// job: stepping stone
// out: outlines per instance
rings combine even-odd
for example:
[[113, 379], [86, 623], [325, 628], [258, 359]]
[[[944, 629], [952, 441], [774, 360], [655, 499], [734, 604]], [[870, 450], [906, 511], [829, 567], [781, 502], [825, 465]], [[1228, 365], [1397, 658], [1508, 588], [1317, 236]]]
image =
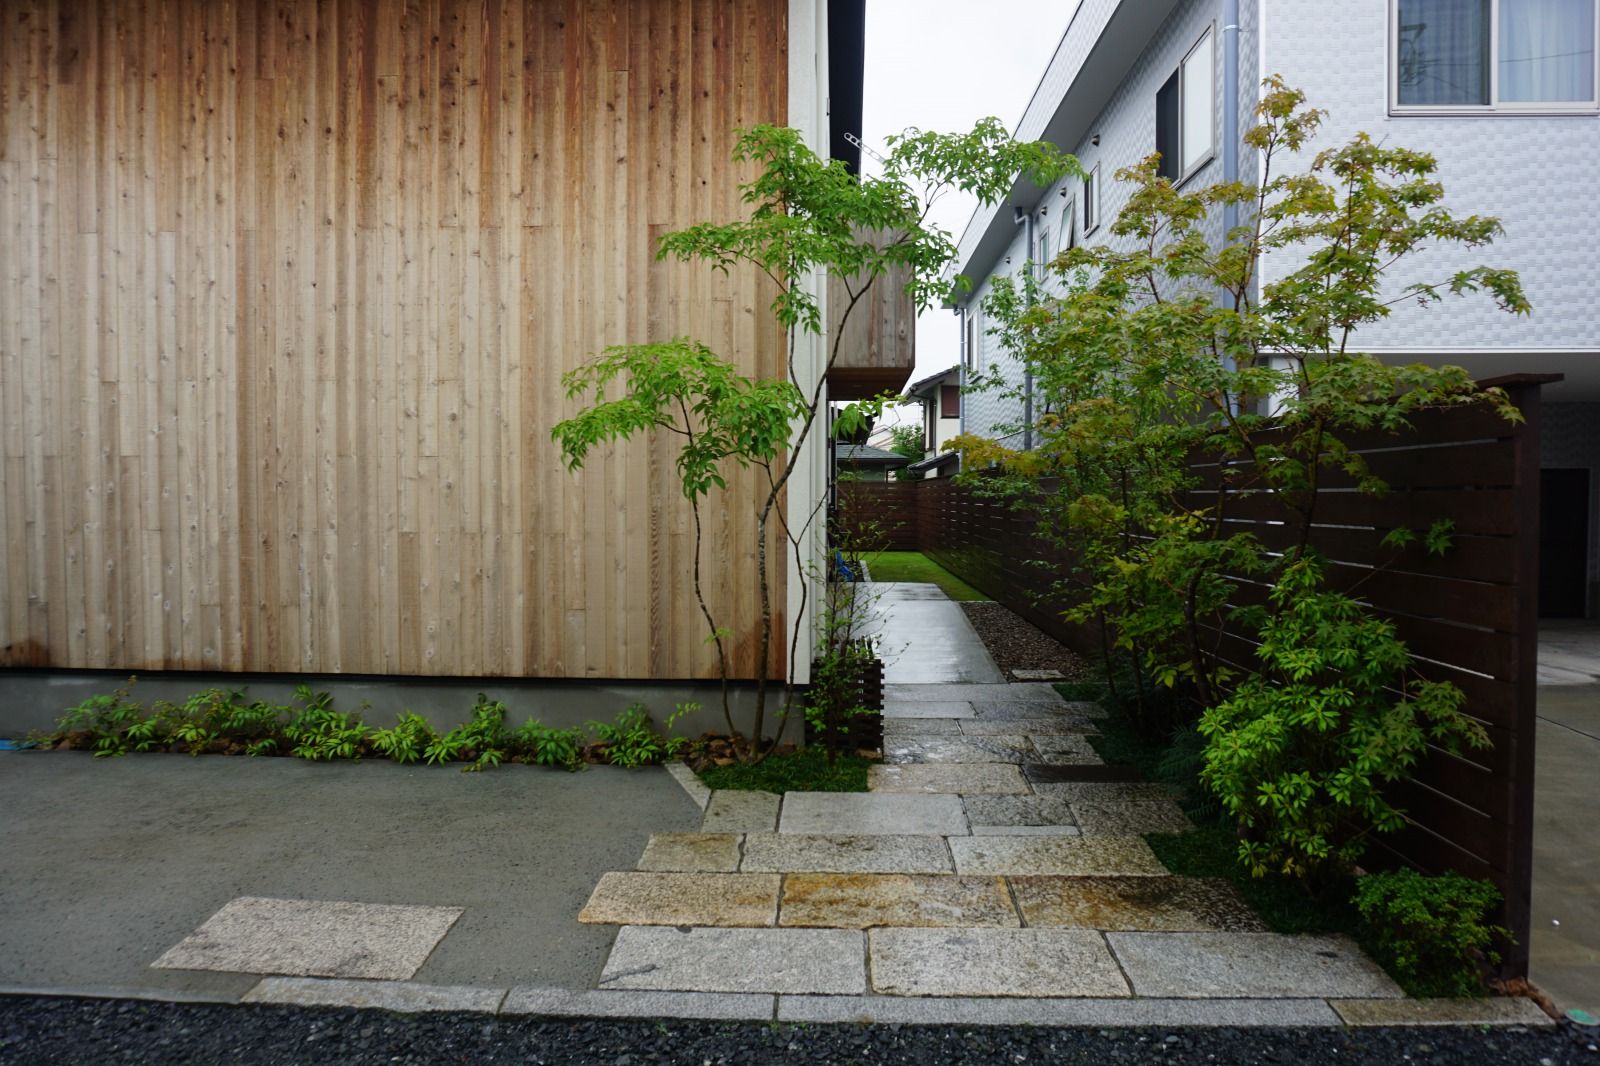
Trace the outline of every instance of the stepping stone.
[[642, 871], [681, 872], [733, 872], [739, 868], [741, 835], [728, 833], [667, 833], [651, 835], [637, 868]]
[[577, 920], [591, 924], [750, 927], [767, 927], [775, 923], [781, 879], [777, 874], [718, 873], [609, 872], [603, 875]]
[[[1084, 751], [1065, 749], [1065, 750], [1041, 752], [1030, 759], [1031, 765], [1064, 766], [1103, 766], [1104, 762], [1098, 753], [1092, 750]], [[1065, 737], [1057, 739], [1084, 739], [1079, 737]]]
[[620, 930], [598, 983], [601, 988], [743, 993], [862, 994], [867, 990], [862, 932], [850, 930], [816, 929], [724, 929], [626, 926]]
[[970, 824], [996, 827], [1009, 826], [1024, 827], [1075, 826], [1076, 822], [1071, 804], [1064, 797], [1032, 795], [987, 795], [966, 797], [962, 801]]
[[1220, 931], [1263, 932], [1266, 928], [1233, 887], [1223, 880], [1170, 877], [1089, 877], [1021, 876], [1009, 879], [1018, 906], [1029, 927], [1077, 927], [1104, 930], [1152, 931]]
[[[1070, 755], [1087, 756], [1100, 763], [1100, 757], [1086, 735], [1042, 735], [1032, 739], [1034, 748], [1043, 755]], [[1042, 758], [1035, 761], [1050, 763], [1050, 758]]]
[[959, 720], [957, 724], [962, 733], [969, 736], [1000, 735], [1024, 735], [1034, 738], [1052, 735], [1087, 734], [1100, 732], [1099, 727], [1094, 721], [1083, 717], [1063, 715], [1049, 718], [1029, 717], [993, 719], [968, 718]]
[[1177, 833], [1191, 830], [1195, 827], [1175, 801], [1168, 799], [1130, 800], [1106, 804], [1076, 802], [1072, 804], [1077, 822], [1086, 835], [1139, 836], [1150, 832]]
[[1041, 795], [1065, 799], [1075, 807], [1080, 803], [1107, 806], [1117, 805], [1127, 801], [1148, 800], [1173, 800], [1177, 791], [1169, 785], [1142, 781], [1076, 781], [1072, 782], [1036, 782], [1034, 791]]
[[974, 712], [971, 704], [964, 701], [912, 701], [892, 700], [885, 698], [883, 709], [883, 717], [887, 720], [903, 718], [965, 719], [973, 717]]
[[716, 833], [770, 832], [776, 828], [781, 798], [778, 794], [761, 791], [715, 790], [707, 806], [701, 827], [703, 832]]
[[904, 834], [961, 835], [967, 833], [967, 823], [960, 798], [955, 796], [872, 793], [809, 793], [788, 793], [779, 829], [781, 833], [840, 835]]
[[463, 908], [243, 897], [230, 901], [192, 933], [152, 963], [154, 968], [200, 970], [303, 976], [403, 980], [411, 978], [463, 912]]
[[1031, 791], [1016, 765], [987, 763], [983, 764], [891, 766], [875, 765], [868, 768], [868, 784], [870, 791], [882, 793], [985, 794], [1024, 794]]
[[1101, 997], [1129, 995], [1128, 987], [1099, 933], [1076, 930], [1000, 929], [890, 929], [875, 929], [868, 933], [873, 989], [880, 994], [906, 996], [1030, 996]]
[[1058, 716], [1067, 720], [1086, 723], [1093, 720], [1087, 715], [1068, 711], [1065, 704], [1059, 703], [1047, 704], [1040, 701], [1028, 702], [972, 701], [972, 706], [975, 719], [987, 721], [1025, 720]]
[[1078, 827], [1073, 825], [993, 825], [973, 824], [969, 833], [974, 836], [985, 836], [1042, 837], [1048, 836], [1063, 837], [1077, 837], [1083, 835]]
[[1288, 936], [1269, 933], [1185, 933], [1113, 932], [1105, 935], [1138, 995], [1185, 997], [1286, 997], [1399, 998], [1402, 991], [1346, 937]]
[[1026, 758], [1038, 758], [1026, 736], [959, 737], [922, 736], [918, 737], [896, 737], [885, 737], [884, 758], [886, 763], [899, 765], [916, 764], [1020, 763]]
[[1358, 1027], [1383, 1026], [1435, 1026], [1452, 1025], [1501, 1026], [1507, 1025], [1552, 1027], [1558, 1024], [1529, 999], [1520, 997], [1487, 997], [1472, 999], [1334, 999], [1330, 1004], [1347, 1025]]
[[883, 720], [885, 737], [906, 736], [960, 735], [962, 731], [960, 718], [899, 718], [886, 716]]
[[1104, 876], [1164, 876], [1169, 874], [1142, 839], [1135, 837], [1048, 837], [969, 836], [950, 838], [948, 842], [954, 858], [956, 872], [962, 874], [986, 874]]
[[926, 835], [812, 835], [784, 834], [752, 834], [746, 837], [742, 869], [746, 872], [895, 873], [920, 873], [933, 874], [953, 872], [953, 863], [943, 837]]
[[1064, 674], [1059, 669], [1014, 669], [1010, 671], [1016, 681], [1045, 681], [1060, 680], [1064, 678]]
[[777, 924], [784, 927], [864, 928], [885, 926], [918, 927], [1017, 927], [1021, 924], [1003, 880], [993, 877], [960, 877], [952, 875], [856, 874], [796, 874], [785, 877]]
[[1080, 764], [1052, 765], [1035, 761], [1022, 764], [1022, 770], [1026, 778], [1031, 784], [1042, 785], [1065, 783], [1109, 783], [1140, 782], [1143, 776], [1136, 767], [1098, 764]]

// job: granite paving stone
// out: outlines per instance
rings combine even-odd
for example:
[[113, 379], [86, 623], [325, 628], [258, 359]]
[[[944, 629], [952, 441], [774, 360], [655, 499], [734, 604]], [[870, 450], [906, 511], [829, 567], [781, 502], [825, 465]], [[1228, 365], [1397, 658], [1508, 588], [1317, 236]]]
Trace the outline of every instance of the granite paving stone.
[[931, 835], [882, 835], [752, 834], [746, 837], [742, 869], [747, 872], [892, 873], [951, 873], [954, 868], [944, 838]]
[[1173, 877], [1102, 877], [1014, 876], [1009, 879], [1014, 897], [1028, 927], [1073, 927], [1106, 930], [1145, 931], [1220, 931], [1263, 932], [1266, 928], [1233, 887], [1223, 880]]
[[1022, 764], [1021, 769], [1026, 780], [1033, 786], [1066, 783], [1134, 783], [1143, 781], [1143, 776], [1137, 767], [1096, 762], [1060, 762], [1050, 763], [1032, 760]]
[[1185, 832], [1195, 827], [1175, 801], [1168, 799], [1127, 799], [1110, 803], [1073, 802], [1072, 807], [1078, 824], [1086, 835], [1107, 835], [1118, 836], [1141, 835], [1152, 832], [1171, 833]]
[[404, 980], [412, 977], [463, 912], [463, 908], [247, 897], [231, 900], [197, 929], [151, 964], [156, 968], [205, 970], [297, 976]]
[[960, 835], [967, 832], [967, 822], [960, 798], [956, 796], [877, 793], [788, 793], [779, 829], [781, 833], [844, 835], [905, 834]]
[[981, 824], [989, 826], [1031, 826], [1076, 825], [1070, 802], [1059, 796], [1025, 795], [988, 795], [964, 797], [963, 802], [968, 819], [974, 825]]
[[1398, 987], [1346, 937], [1292, 936], [1267, 933], [1200, 932], [1180, 933], [1112, 932], [1105, 935], [1138, 995], [1184, 997], [1289, 997], [1396, 998], [1403, 995]]
[[1085, 751], [1069, 749], [1040, 752], [1029, 761], [1037, 765], [1054, 766], [1104, 766], [1104, 761], [1098, 753], [1091, 750]]
[[932, 764], [897, 766], [875, 765], [868, 769], [868, 786], [873, 792], [884, 793], [977, 794], [1026, 794], [1031, 790], [1018, 767], [1010, 764], [975, 763], [971, 764], [943, 765]]
[[680, 785], [695, 805], [704, 813], [713, 792], [688, 765], [682, 762], [669, 762], [665, 764], [668, 772]]
[[1058, 717], [1072, 722], [1087, 723], [1094, 721], [1088, 715], [1070, 712], [1061, 703], [1047, 704], [1042, 702], [980, 701], [974, 700], [972, 704], [975, 719], [989, 721], [1011, 721]]
[[969, 835], [976, 836], [1047, 837], [1078, 837], [1083, 834], [1076, 825], [992, 825], [972, 824]]
[[953, 875], [857, 874], [795, 874], [784, 878], [778, 925], [786, 927], [858, 928], [885, 927], [1017, 927], [1021, 924], [1004, 882], [998, 877], [961, 877]]
[[885, 736], [884, 762], [897, 765], [920, 764], [1008, 763], [1019, 764], [1026, 758], [1036, 757], [1028, 738], [1024, 736], [954, 737], [944, 736], [897, 736]]
[[774, 925], [781, 879], [777, 874], [725, 873], [610, 872], [603, 875], [578, 917], [580, 922], [592, 924], [643, 925], [697, 925], [735, 927], [761, 927]]
[[1101, 1027], [1280, 1027], [1339, 1026], [1339, 1018], [1324, 999], [1248, 999], [1050, 998], [977, 998], [869, 996], [809, 996], [787, 995], [778, 997], [777, 1020], [786, 1022], [829, 1023], [933, 1024], [971, 1026], [1023, 1025]]
[[541, 1015], [586, 1018], [686, 1018], [739, 1021], [764, 1021], [772, 1019], [776, 997], [772, 994], [607, 990], [552, 988], [514, 987], [508, 993], [499, 1013], [511, 1015]]
[[1098, 760], [1098, 755], [1086, 735], [1076, 734], [1056, 734], [1054, 735], [1041, 735], [1033, 739], [1033, 747], [1042, 754], [1072, 754], [1092, 756]]
[[1359, 1027], [1382, 1026], [1448, 1026], [1462, 1025], [1485, 1026], [1552, 1026], [1557, 1023], [1531, 1000], [1523, 997], [1485, 997], [1473, 999], [1335, 999], [1329, 1003], [1347, 1025]]
[[760, 791], [716, 790], [712, 794], [702, 820], [702, 831], [712, 833], [771, 832], [776, 826], [782, 797], [774, 793]]
[[1078, 781], [1074, 782], [1042, 782], [1035, 784], [1034, 791], [1041, 796], [1060, 797], [1075, 806], [1080, 803], [1109, 806], [1137, 800], [1171, 800], [1177, 795], [1176, 790], [1170, 786], [1152, 782], [1113, 782]]
[[861, 931], [826, 929], [741, 929], [650, 927], [629, 926], [620, 929], [598, 984], [603, 988], [746, 993], [864, 994], [866, 990], [865, 956]]
[[1098, 723], [1086, 718], [1064, 715], [1045, 718], [1035, 716], [1015, 718], [987, 719], [968, 718], [959, 720], [957, 724], [963, 734], [970, 736], [1001, 735], [1026, 735], [1033, 738], [1055, 735], [1082, 735], [1100, 732]]
[[1169, 874], [1142, 839], [1134, 837], [1020, 837], [990, 836], [951, 837], [948, 842], [954, 857], [956, 872], [962, 874], [1068, 875], [1087, 876], [1160, 876]]
[[884, 716], [883, 723], [885, 737], [908, 736], [962, 735], [961, 720], [957, 718], [901, 718]]
[[733, 872], [739, 868], [741, 835], [729, 833], [665, 833], [651, 835], [637, 868], [642, 871], [677, 872]]
[[973, 717], [974, 712], [971, 704], [965, 701], [948, 700], [904, 701], [885, 698], [883, 709], [883, 717], [887, 720], [904, 718], [931, 719], [964, 719]]
[[868, 931], [873, 989], [880, 994], [906, 996], [1001, 996], [1010, 997], [1073, 996], [1102, 997], [1128, 995], [1129, 989], [1099, 933], [1081, 930], [1033, 929], [943, 929], [885, 928]]
[[936, 698], [1007, 702], [1029, 702], [1050, 706], [1061, 706], [1067, 703], [1049, 682], [1023, 682], [1019, 683], [960, 683], [932, 686], [924, 686], [889, 684], [885, 686], [885, 699], [928, 697], [934, 690], [942, 693]]
[[240, 1002], [280, 1004], [309, 1007], [323, 1006], [379, 1009], [403, 1013], [445, 1011], [496, 1013], [506, 995], [505, 989], [462, 986], [445, 986], [393, 980], [358, 980], [294, 977], [266, 977], [243, 996]]

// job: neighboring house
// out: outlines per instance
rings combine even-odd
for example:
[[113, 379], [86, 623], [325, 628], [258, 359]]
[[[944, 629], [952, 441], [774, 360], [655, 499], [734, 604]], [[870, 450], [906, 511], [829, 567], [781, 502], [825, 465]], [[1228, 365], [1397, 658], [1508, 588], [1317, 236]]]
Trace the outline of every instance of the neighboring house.
[[[1506, 233], [1489, 248], [1426, 252], [1429, 280], [1481, 262], [1519, 270], [1534, 310], [1530, 318], [1514, 318], [1480, 297], [1424, 309], [1407, 303], [1357, 337], [1356, 346], [1386, 360], [1458, 364], [1482, 378], [1517, 372], [1565, 374], [1565, 381], [1546, 387], [1542, 434], [1546, 495], [1546, 614], [1592, 614], [1600, 607], [1600, 319], [1592, 291], [1600, 270], [1600, 217], [1591, 208], [1600, 161], [1596, 0], [1087, 0], [1081, 1], [1015, 133], [1023, 139], [1046, 138], [1077, 156], [1090, 175], [1043, 189], [1019, 182], [1009, 200], [977, 212], [959, 242], [958, 270], [975, 284], [959, 301], [962, 357], [969, 373], [1000, 371], [1024, 398], [993, 391], [963, 395], [962, 429], [1025, 446], [1026, 380], [985, 327], [980, 304], [997, 277], [1011, 276], [1077, 242], [1101, 242], [1128, 195], [1113, 173], [1160, 149], [1169, 175], [1185, 189], [1228, 179], [1258, 180], [1256, 154], [1242, 145], [1263, 76], [1280, 74], [1329, 116], [1304, 158], [1364, 130], [1380, 141], [1434, 153], [1453, 211], [1500, 216]], [[1288, 252], [1276, 252], [1263, 263], [1264, 280], [1283, 276], [1294, 264]], [[1209, 222], [1214, 241], [1225, 228], [1219, 211]]]
[[[821, 154], [860, 127], [863, 0], [591, 0], [269, 1], [0, 0], [0, 531], [0, 668], [693, 681], [716, 676], [690, 580], [693, 540], [667, 434], [618, 446], [569, 474], [549, 434], [577, 409], [560, 376], [607, 345], [695, 336], [757, 376], [781, 375], [790, 357], [761, 272], [655, 261], [662, 233], [745, 212], [737, 186], [755, 171], [729, 161], [735, 130], [764, 122], [794, 125]], [[760, 472], [735, 470], [708, 536], [708, 601], [732, 632], [733, 673], [780, 675], [789, 640], [776, 639], [774, 662], [756, 664], [755, 507]], [[813, 433], [787, 486], [790, 513], [809, 513], [826, 490], [830, 454]], [[911, 364], [884, 347], [863, 375], [874, 388], [903, 386]], [[802, 337], [793, 361], [808, 391], [826, 348]], [[777, 595], [779, 632], [800, 600], [791, 586]]]
[[948, 442], [960, 433], [962, 396], [961, 387], [961, 370], [959, 366], [933, 374], [914, 383], [906, 389], [906, 396], [922, 405], [924, 457], [907, 468], [918, 478], [951, 477], [959, 471], [959, 454], [944, 450]]
[[885, 481], [890, 479], [892, 472], [909, 465], [912, 460], [905, 456], [870, 445], [835, 442], [835, 472], [840, 479], [868, 481]]

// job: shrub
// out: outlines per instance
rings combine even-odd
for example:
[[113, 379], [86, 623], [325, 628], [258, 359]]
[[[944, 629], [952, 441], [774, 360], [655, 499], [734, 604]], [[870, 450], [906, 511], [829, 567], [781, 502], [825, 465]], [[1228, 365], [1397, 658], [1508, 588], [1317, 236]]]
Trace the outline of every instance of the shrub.
[[1497, 938], [1510, 940], [1510, 931], [1488, 923], [1488, 917], [1501, 902], [1501, 894], [1491, 883], [1454, 874], [1426, 876], [1411, 870], [1370, 874], [1359, 879], [1354, 899], [1362, 924], [1361, 936], [1368, 951], [1385, 967], [1409, 995], [1421, 997], [1470, 997], [1484, 994], [1483, 966], [1500, 961], [1491, 944]]
[[1203, 714], [1198, 730], [1208, 738], [1202, 779], [1242, 831], [1238, 857], [1258, 877], [1270, 871], [1309, 880], [1340, 874], [1359, 858], [1371, 833], [1398, 830], [1404, 817], [1382, 794], [1384, 784], [1408, 777], [1430, 743], [1455, 751], [1464, 743], [1481, 748], [1489, 743], [1483, 728], [1461, 712], [1462, 692], [1451, 685], [1415, 679], [1406, 649], [1389, 622], [1376, 617], [1348, 596], [1322, 588], [1321, 565], [1308, 556], [1285, 569], [1271, 595], [1275, 610], [1262, 626], [1261, 671], [1242, 681], [1234, 695]]

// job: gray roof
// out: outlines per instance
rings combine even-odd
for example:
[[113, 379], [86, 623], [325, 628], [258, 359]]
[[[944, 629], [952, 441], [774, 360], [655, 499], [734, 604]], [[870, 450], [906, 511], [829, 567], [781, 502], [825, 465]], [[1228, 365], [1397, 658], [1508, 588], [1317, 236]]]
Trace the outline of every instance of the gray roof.
[[921, 379], [908, 386], [905, 391], [906, 396], [915, 396], [928, 387], [940, 382], [944, 378], [953, 374], [959, 374], [959, 367], [952, 366]]
[[902, 465], [910, 463], [910, 459], [902, 455], [869, 445], [859, 445], [836, 443], [835, 448], [837, 461], [848, 463], [894, 465]]

